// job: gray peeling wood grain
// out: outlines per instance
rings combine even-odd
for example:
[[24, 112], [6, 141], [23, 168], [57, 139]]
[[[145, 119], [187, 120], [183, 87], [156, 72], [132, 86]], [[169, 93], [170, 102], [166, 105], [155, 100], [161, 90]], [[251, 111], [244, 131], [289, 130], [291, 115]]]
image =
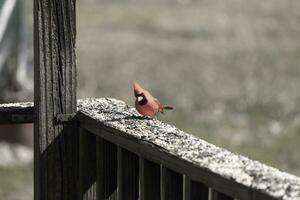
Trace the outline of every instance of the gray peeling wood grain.
[[35, 108], [34, 139], [34, 196], [35, 200], [76, 200], [78, 195], [77, 189], [78, 187], [78, 137], [76, 124], [71, 123], [61, 124], [56, 123], [56, 116], [62, 114], [72, 114], [76, 112], [76, 56], [75, 51], [76, 33], [75, 0], [34, 0], [34, 100]]
[[300, 200], [300, 178], [268, 166], [257, 161], [251, 160], [243, 156], [235, 154], [200, 139], [190, 134], [184, 132], [172, 125], [166, 124], [156, 119], [142, 119], [134, 108], [119, 100], [107, 98], [91, 98], [80, 101], [78, 108], [82, 114], [105, 126], [110, 127], [121, 132], [123, 137], [151, 145], [158, 149], [196, 166], [219, 175], [227, 180], [258, 191], [261, 191], [268, 196], [278, 199], [287, 199]]

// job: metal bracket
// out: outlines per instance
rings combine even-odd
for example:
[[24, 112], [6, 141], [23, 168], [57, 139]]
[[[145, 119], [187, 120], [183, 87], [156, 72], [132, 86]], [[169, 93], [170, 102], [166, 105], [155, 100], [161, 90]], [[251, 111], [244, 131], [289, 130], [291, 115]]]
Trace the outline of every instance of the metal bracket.
[[59, 123], [65, 123], [69, 122], [74, 118], [75, 114], [57, 114], [56, 118], [56, 122]]

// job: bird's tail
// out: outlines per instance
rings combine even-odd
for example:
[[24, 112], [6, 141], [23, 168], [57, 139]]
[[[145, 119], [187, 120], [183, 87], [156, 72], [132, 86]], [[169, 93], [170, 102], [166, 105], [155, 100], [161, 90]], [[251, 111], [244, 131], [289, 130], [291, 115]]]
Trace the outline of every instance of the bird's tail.
[[175, 108], [173, 106], [167, 105], [163, 105], [163, 107], [162, 105], [163, 109], [169, 110], [173, 110]]
[[166, 105], [162, 105], [164, 106], [161, 106], [160, 111], [163, 115], [164, 114], [164, 110], [172, 110], [175, 108], [172, 106]]

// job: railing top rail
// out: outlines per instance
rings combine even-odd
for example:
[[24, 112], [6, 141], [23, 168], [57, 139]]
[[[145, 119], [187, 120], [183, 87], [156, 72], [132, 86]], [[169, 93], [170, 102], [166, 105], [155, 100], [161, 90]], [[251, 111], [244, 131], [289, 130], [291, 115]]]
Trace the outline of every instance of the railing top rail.
[[300, 199], [300, 178], [253, 160], [240, 155], [235, 154], [200, 139], [190, 134], [184, 132], [172, 125], [167, 124], [155, 119], [142, 119], [138, 114], [134, 108], [119, 100], [107, 98], [88, 98], [90, 99], [80, 100], [78, 105], [80, 113], [103, 125], [119, 131], [127, 138], [131, 138], [139, 141], [144, 144], [148, 144], [189, 163], [218, 175], [226, 179], [257, 191], [261, 191], [267, 195], [279, 199]]
[[18, 111], [24, 110], [22, 111], [29, 110], [33, 110], [33, 102], [18, 102], [16, 103], [8, 103], [0, 104], [0, 111], [1, 113], [6, 112], [11, 112], [11, 110], [20, 110]]
[[0, 124], [23, 123], [29, 123], [33, 122], [34, 109], [33, 108], [33, 102], [22, 102], [20, 103], [14, 103], [0, 104]]
[[[255, 191], [259, 191], [265, 194], [269, 197], [277, 199], [291, 199], [300, 200], [300, 178], [261, 163], [233, 153], [202, 140], [190, 134], [184, 132], [172, 125], [167, 124], [155, 119], [142, 119], [133, 107], [126, 105], [123, 101], [107, 98], [89, 98], [78, 101], [79, 119], [87, 118], [107, 130], [112, 130], [120, 133], [122, 138], [126, 138], [126, 142], [135, 141], [140, 146], [143, 144], [156, 148], [152, 148], [169, 155], [188, 164], [190, 164], [200, 169], [203, 169], [205, 173], [212, 173], [224, 179]], [[33, 103], [29, 102], [23, 103], [4, 104], [0, 105], [0, 123], [33, 122]], [[15, 118], [16, 121], [10, 121]]]

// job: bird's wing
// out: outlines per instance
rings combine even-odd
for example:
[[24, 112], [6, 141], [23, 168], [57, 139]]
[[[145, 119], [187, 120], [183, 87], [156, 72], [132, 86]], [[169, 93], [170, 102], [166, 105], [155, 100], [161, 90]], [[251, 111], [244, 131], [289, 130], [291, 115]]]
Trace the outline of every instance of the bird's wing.
[[159, 111], [160, 112], [163, 114], [164, 114], [164, 112], [162, 104], [155, 98], [154, 97], [154, 101], [157, 103]]
[[162, 107], [161, 103], [155, 98], [154, 97], [154, 101], [160, 106], [158, 107]]

